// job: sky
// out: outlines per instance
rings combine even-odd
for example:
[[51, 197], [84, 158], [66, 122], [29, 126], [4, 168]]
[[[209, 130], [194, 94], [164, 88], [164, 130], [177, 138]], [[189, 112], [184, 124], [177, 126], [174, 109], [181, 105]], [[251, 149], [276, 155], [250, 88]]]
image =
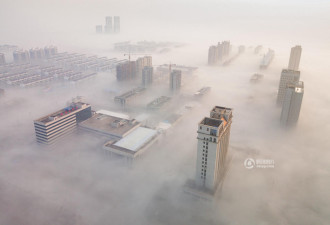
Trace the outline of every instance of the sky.
[[[330, 198], [328, 190], [330, 177], [329, 152], [330, 142], [328, 136], [330, 132], [329, 116], [330, 110], [329, 75], [330, 41], [330, 2], [325, 0], [313, 1], [278, 1], [244, 0], [222, 1], [213, 0], [201, 1], [182, 1], [138, 0], [134, 1], [48, 0], [40, 1], [2, 0], [0, 4], [0, 44], [13, 44], [25, 49], [53, 44], [58, 46], [60, 52], [66, 51], [125, 59], [124, 53], [113, 51], [113, 43], [124, 41], [163, 41], [183, 43], [184, 47], [174, 48], [163, 54], [153, 54], [153, 64], [175, 63], [200, 67], [193, 76], [183, 76], [183, 84], [180, 94], [174, 97], [170, 107], [176, 108], [187, 104], [194, 105], [193, 109], [173, 128], [160, 138], [132, 168], [127, 168], [120, 158], [110, 159], [104, 156], [101, 146], [108, 139], [80, 131], [50, 149], [36, 144], [33, 124], [33, 120], [64, 107], [71, 98], [79, 95], [84, 97], [94, 110], [104, 109], [120, 111], [113, 101], [114, 96], [132, 88], [135, 84], [121, 84], [116, 81], [115, 72], [98, 74], [93, 80], [74, 86], [52, 87], [46, 92], [44, 88], [22, 89], [6, 89], [6, 96], [0, 100], [0, 224], [42, 224], [63, 225], [84, 224], [222, 224], [226, 225], [247, 224], [282, 224], [329, 224]], [[228, 161], [229, 169], [219, 196], [212, 202], [196, 200], [183, 193], [183, 187], [186, 181], [194, 178], [197, 147], [197, 134], [198, 122], [207, 115], [214, 105], [232, 107], [234, 116], [231, 132]], [[305, 83], [305, 91], [298, 126], [293, 130], [283, 130], [279, 125], [280, 110], [275, 104], [281, 70], [287, 67], [291, 47], [301, 45], [303, 50], [300, 66], [301, 78]], [[235, 54], [239, 45], [245, 45], [247, 50], [227, 67], [207, 67], [208, 47], [224, 40], [230, 40]], [[95, 25], [104, 23], [107, 15], [121, 16], [121, 33], [117, 35], [95, 35]], [[158, 95], [169, 95], [167, 81], [155, 83], [135, 104], [145, 105]], [[246, 158], [259, 158], [275, 160], [275, 169], [246, 169], [243, 164]], [[274, 49], [275, 57], [268, 70], [260, 71], [258, 67], [262, 57], [269, 48]], [[189, 97], [203, 86], [211, 86], [211, 92], [199, 101]], [[251, 75], [258, 72], [264, 74], [264, 80], [253, 86], [249, 81]], [[253, 50], [256, 45], [264, 45], [261, 54], [254, 54]], [[134, 117], [140, 112], [132, 110], [128, 113]]]

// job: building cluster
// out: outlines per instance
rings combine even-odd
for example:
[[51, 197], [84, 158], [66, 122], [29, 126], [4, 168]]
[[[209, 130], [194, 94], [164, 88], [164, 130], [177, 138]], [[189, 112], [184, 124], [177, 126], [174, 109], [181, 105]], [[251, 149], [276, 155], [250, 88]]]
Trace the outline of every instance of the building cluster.
[[[132, 60], [122, 62], [117, 65], [116, 68], [116, 73], [117, 81], [121, 81], [134, 80], [137, 78], [141, 78], [143, 84], [143, 76], [142, 78], [143, 71], [145, 67], [152, 67], [152, 57], [150, 56], [139, 57], [136, 61], [130, 61]], [[149, 81], [153, 82], [152, 81], [152, 73], [153, 71], [151, 69], [151, 78]]]
[[130, 41], [126, 41], [124, 42], [119, 42], [114, 44], [114, 50], [123, 52], [140, 53], [146, 52], [147, 53], [156, 52], [160, 53], [164, 53], [168, 51], [173, 47], [177, 48], [182, 46], [182, 44], [170, 42], [162, 42], [146, 41], [142, 41], [135, 43], [131, 43]]
[[282, 107], [281, 117], [280, 121], [283, 126], [292, 126], [296, 125], [299, 118], [300, 111], [303, 97], [304, 93], [304, 85], [303, 81], [300, 81], [300, 74], [299, 67], [302, 50], [301, 46], [296, 46], [291, 48], [290, 58], [289, 60], [288, 69], [283, 69], [281, 75], [278, 91], [277, 100], [277, 105]]
[[24, 63], [29, 62], [32, 60], [39, 60], [49, 58], [57, 54], [58, 52], [57, 47], [55, 46], [48, 46], [44, 48], [35, 48], [28, 50], [30, 51], [24, 50], [15, 50], [13, 53], [13, 58], [15, 63]]
[[[115, 17], [109, 16], [105, 17], [104, 33], [109, 34], [120, 33], [120, 17], [118, 16], [113, 16]], [[96, 25], [96, 33], [103, 33], [102, 25]]]
[[218, 42], [218, 45], [214, 45], [209, 47], [208, 56], [208, 65], [215, 65], [223, 61], [227, 56], [228, 58], [231, 48], [231, 46], [229, 41], [223, 41], [222, 43]]
[[268, 51], [263, 57], [260, 63], [260, 69], [267, 69], [270, 64], [273, 60], [275, 54], [274, 50], [269, 49]]

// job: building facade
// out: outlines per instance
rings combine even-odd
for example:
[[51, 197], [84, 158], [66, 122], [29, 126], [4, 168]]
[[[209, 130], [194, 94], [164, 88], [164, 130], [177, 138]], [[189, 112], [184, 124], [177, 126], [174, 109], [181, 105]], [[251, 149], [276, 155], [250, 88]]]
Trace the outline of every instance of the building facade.
[[284, 100], [282, 108], [281, 117], [280, 122], [281, 120], [281, 125], [286, 126], [295, 126], [299, 118], [302, 101], [304, 93], [304, 83], [301, 81], [297, 83], [289, 83], [286, 88]]
[[149, 66], [145, 66], [142, 71], [142, 85], [143, 87], [147, 87], [151, 85], [153, 81], [153, 67]]
[[87, 119], [92, 116], [91, 106], [88, 104], [80, 102], [72, 102], [71, 105], [61, 110], [41, 118], [34, 121], [34, 125], [36, 134], [37, 142], [44, 144], [51, 144], [60, 138], [70, 133], [75, 130], [78, 123]]
[[287, 85], [292, 82], [294, 83], [299, 81], [300, 77], [300, 71], [296, 71], [292, 70], [283, 69], [281, 75], [278, 91], [277, 100], [277, 104], [278, 106], [282, 106], [284, 99]]
[[136, 78], [136, 62], [134, 61], [126, 61], [122, 63], [121, 63], [116, 66], [116, 73], [117, 81], [131, 80]]
[[181, 79], [182, 75], [181, 74], [181, 70], [173, 70], [170, 75], [170, 90], [173, 91], [178, 91], [181, 87]]
[[291, 48], [290, 58], [289, 60], [288, 69], [291, 70], [298, 71], [299, 69], [300, 60], [301, 56], [302, 50], [301, 46], [297, 45], [297, 46]]
[[210, 113], [210, 117], [206, 117], [199, 123], [198, 128], [197, 134], [198, 143], [197, 150], [196, 173], [195, 182], [198, 188], [209, 190], [207, 191], [215, 192], [225, 172], [226, 158], [229, 144], [230, 132], [232, 120], [232, 109], [218, 106], [215, 106]]
[[105, 19], [105, 24], [104, 29], [105, 33], [112, 33], [113, 31], [112, 18], [111, 16], [107, 16]]
[[120, 31], [120, 17], [118, 16], [114, 16], [114, 33], [119, 33]]

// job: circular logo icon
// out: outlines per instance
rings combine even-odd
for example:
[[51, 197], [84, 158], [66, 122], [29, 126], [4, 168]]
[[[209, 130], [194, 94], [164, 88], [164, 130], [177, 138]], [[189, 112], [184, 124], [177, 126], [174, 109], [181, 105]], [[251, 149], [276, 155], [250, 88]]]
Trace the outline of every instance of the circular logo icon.
[[251, 169], [255, 167], [255, 160], [251, 158], [247, 158], [244, 162], [244, 166], [248, 169]]

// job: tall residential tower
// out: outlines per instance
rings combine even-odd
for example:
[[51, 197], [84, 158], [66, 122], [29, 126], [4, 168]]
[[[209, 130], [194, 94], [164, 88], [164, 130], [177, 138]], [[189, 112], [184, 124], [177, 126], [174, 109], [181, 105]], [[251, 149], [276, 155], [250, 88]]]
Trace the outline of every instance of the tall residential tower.
[[290, 58], [289, 60], [288, 69], [291, 70], [298, 71], [299, 69], [300, 60], [301, 56], [302, 50], [301, 46], [297, 45], [297, 46], [291, 48]]
[[285, 126], [294, 126], [297, 122], [299, 118], [300, 111], [304, 92], [304, 83], [301, 81], [297, 83], [289, 83], [286, 88], [285, 93], [284, 101], [283, 103], [281, 117], [281, 124]]
[[294, 83], [299, 81], [300, 77], [300, 71], [296, 71], [292, 70], [283, 69], [281, 75], [278, 91], [277, 100], [277, 105], [280, 106], [283, 104], [286, 88], [288, 84], [294, 82]]
[[218, 106], [215, 106], [210, 113], [210, 117], [206, 117], [199, 123], [197, 132], [198, 134], [197, 138], [198, 140], [197, 154], [196, 171], [196, 178], [195, 182], [198, 187], [212, 192], [213, 193], [215, 192], [219, 184], [222, 179], [225, 172], [225, 167], [226, 157], [228, 149], [229, 144], [230, 132], [232, 120], [232, 109]]

